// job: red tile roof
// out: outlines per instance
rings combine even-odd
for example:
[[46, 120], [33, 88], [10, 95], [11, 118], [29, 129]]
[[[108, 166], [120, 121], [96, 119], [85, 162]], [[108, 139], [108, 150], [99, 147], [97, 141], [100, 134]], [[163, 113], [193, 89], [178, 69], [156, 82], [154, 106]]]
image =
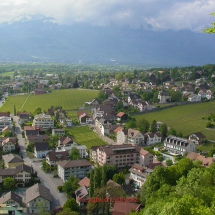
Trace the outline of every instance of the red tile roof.
[[88, 187], [90, 186], [90, 179], [86, 177], [84, 178], [80, 181], [77, 183], [81, 186], [85, 186]]
[[114, 205], [114, 207], [112, 215], [128, 215], [132, 210], [137, 211], [139, 210], [140, 206], [140, 204], [133, 203], [123, 202], [116, 202]]
[[119, 112], [117, 115], [117, 117], [121, 117], [126, 113], [122, 112]]
[[121, 130], [123, 130], [123, 128], [122, 127], [118, 127], [113, 131], [116, 133]]

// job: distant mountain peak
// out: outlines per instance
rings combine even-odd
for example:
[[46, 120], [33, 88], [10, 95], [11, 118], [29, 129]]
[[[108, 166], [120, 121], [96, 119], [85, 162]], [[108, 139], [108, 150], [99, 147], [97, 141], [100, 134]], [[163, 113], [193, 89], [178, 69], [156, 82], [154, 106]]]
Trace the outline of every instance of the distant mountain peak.
[[16, 18], [10, 21], [8, 24], [13, 24], [19, 22], [19, 23], [24, 22], [22, 23], [26, 22], [33, 21], [38, 21], [47, 22], [56, 23], [56, 20], [54, 18], [45, 16], [40, 14], [31, 15], [27, 14], [25, 15], [23, 15]]

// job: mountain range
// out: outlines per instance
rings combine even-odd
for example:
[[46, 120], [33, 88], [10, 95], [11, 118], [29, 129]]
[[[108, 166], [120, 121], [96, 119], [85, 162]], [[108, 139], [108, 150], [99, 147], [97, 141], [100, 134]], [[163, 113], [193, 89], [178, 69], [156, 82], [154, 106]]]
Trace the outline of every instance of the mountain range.
[[108, 26], [104, 27], [78, 23], [71, 25], [63, 25], [57, 24], [53, 18], [40, 15], [28, 16], [20, 17], [10, 22], [0, 24], [0, 62], [47, 62], [70, 63], [107, 64], [131, 64], [151, 66], [178, 66], [211, 64], [215, 63], [215, 36], [188, 30], [172, 31], [174, 30], [159, 31], [139, 29], [132, 29], [129, 27]]

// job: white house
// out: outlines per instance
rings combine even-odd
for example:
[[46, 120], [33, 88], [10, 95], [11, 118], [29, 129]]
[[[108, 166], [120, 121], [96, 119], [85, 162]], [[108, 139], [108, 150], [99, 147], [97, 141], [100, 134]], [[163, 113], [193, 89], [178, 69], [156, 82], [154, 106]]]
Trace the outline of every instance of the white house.
[[170, 135], [165, 139], [164, 143], [164, 147], [168, 152], [168, 153], [176, 155], [180, 154], [181, 155], [185, 155], [185, 153], [194, 152], [196, 151], [196, 146], [194, 142], [190, 140], [183, 138], [178, 137], [171, 135]]
[[201, 101], [201, 96], [200, 95], [192, 94], [188, 96], [188, 101], [192, 102]]
[[39, 207], [38, 203], [41, 203], [43, 207], [46, 211], [50, 211], [51, 208], [52, 196], [49, 189], [44, 186], [41, 184], [36, 184], [26, 190], [26, 202], [29, 212], [28, 214], [38, 214], [40, 206]]
[[161, 141], [162, 135], [158, 132], [156, 133], [148, 132], [144, 134], [145, 139], [144, 141], [146, 145], [152, 145], [150, 144], [160, 143]]
[[78, 160], [66, 161], [62, 161], [58, 162], [58, 174], [59, 178], [65, 182], [66, 181], [69, 179], [70, 175], [73, 175], [78, 178], [83, 179], [85, 176], [86, 178], [87, 173], [91, 171], [92, 167], [92, 165], [89, 161], [82, 159], [84, 160]]
[[167, 100], [171, 100], [171, 97], [169, 93], [164, 91], [159, 91], [158, 97], [159, 101], [159, 103], [163, 104], [161, 103], [167, 103]]
[[1, 116], [0, 119], [0, 133], [5, 127], [12, 128], [12, 121], [11, 117]]
[[47, 154], [49, 151], [49, 144], [46, 142], [35, 142], [34, 145], [34, 156], [37, 158], [45, 158]]
[[50, 115], [42, 114], [38, 114], [40, 115], [35, 115], [32, 126], [36, 126], [34, 127], [38, 128], [42, 127], [45, 130], [50, 128], [54, 128], [54, 121]]

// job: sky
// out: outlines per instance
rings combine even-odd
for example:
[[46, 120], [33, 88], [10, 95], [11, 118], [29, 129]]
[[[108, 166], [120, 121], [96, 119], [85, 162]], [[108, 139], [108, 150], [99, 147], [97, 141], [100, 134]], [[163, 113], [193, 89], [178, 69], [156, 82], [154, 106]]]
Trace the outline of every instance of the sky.
[[71, 25], [75, 23], [85, 23], [97, 26], [108, 26], [113, 25], [122, 27], [123, 26], [139, 29], [139, 28], [144, 29], [165, 30], [169, 29], [176, 30], [189, 29], [193, 31], [200, 31], [206, 27], [210, 27], [210, 23], [215, 22], [215, 17], [209, 15], [210, 13], [215, 12], [215, 0], [59, 0], [0, 0], [0, 23], [5, 22], [9, 22], [16, 19], [18, 17], [25, 15], [30, 15], [41, 14], [55, 19], [57, 23]]

